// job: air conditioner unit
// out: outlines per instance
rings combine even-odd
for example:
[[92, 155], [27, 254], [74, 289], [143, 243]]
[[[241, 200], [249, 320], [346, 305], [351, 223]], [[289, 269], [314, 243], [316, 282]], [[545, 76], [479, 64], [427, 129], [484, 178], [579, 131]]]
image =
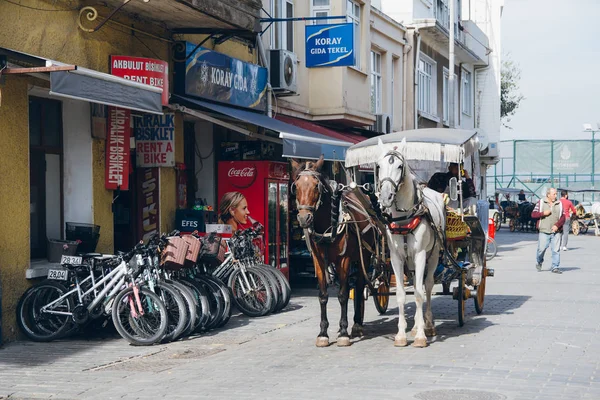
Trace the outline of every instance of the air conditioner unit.
[[494, 158], [499, 157], [498, 144], [497, 142], [490, 142], [485, 150], [480, 153], [481, 155], [482, 156], [490, 158]]
[[392, 119], [390, 115], [386, 114], [376, 114], [376, 121], [374, 125], [372, 126], [372, 130], [376, 132], [381, 133], [387, 134], [392, 132]]
[[274, 49], [270, 51], [270, 83], [274, 91], [287, 94], [297, 94], [297, 57], [295, 53], [282, 49]]

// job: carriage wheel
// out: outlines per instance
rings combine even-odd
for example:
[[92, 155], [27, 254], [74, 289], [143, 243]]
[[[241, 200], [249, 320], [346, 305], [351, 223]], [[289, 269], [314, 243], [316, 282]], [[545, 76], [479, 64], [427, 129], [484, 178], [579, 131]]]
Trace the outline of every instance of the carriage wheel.
[[486, 284], [487, 270], [486, 264], [485, 262], [482, 271], [482, 275], [480, 284], [475, 288], [477, 292], [474, 298], [475, 308], [478, 315], [483, 312], [485, 293]]
[[588, 230], [589, 227], [590, 226], [583, 223], [578, 224], [580, 225], [580, 231], [582, 234], [586, 234]]
[[572, 233], [576, 236], [580, 234], [580, 224], [578, 220], [574, 220], [571, 224], [571, 229]]
[[501, 226], [501, 221], [499, 213], [495, 213], [493, 217], [493, 221], [495, 229], [496, 232], [500, 230]]
[[458, 323], [459, 327], [463, 327], [465, 320], [465, 285], [466, 275], [463, 271], [460, 276], [458, 280], [459, 286], [455, 289], [457, 290], [458, 316]]
[[516, 228], [516, 224], [514, 220], [515, 219], [510, 219], [509, 222], [509, 228], [510, 232], [514, 232]]
[[377, 295], [373, 295], [373, 300], [376, 308], [380, 315], [386, 314], [388, 308], [390, 295], [390, 279], [388, 274], [383, 274], [386, 276], [380, 278], [380, 282], [377, 291]]

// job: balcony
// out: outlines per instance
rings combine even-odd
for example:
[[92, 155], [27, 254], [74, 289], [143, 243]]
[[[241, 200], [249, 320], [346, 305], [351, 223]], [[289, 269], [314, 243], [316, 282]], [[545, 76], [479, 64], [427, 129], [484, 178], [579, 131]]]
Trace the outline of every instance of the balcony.
[[[460, 13], [461, 7], [461, 0], [454, 0], [456, 5], [456, 19], [453, 25], [455, 40], [455, 54], [457, 58], [457, 62], [464, 62], [476, 65], [487, 65], [488, 61], [487, 53], [489, 45], [488, 39], [485, 33], [479, 28], [475, 22], [468, 20], [462, 22]], [[414, 19], [412, 23], [407, 25], [413, 27], [418, 28], [423, 38], [441, 54], [448, 58], [448, 49], [450, 30], [449, 0], [433, 0], [429, 17]]]
[[[449, 33], [450, 31], [450, 15], [449, 8], [448, 4], [450, 0], [434, 0], [434, 12], [437, 23]], [[453, 25], [454, 25], [454, 30], [455, 40], [460, 43], [464, 43], [464, 36], [463, 32], [459, 28], [458, 22], [460, 19], [460, 0], [456, 0], [456, 14], [458, 17]]]

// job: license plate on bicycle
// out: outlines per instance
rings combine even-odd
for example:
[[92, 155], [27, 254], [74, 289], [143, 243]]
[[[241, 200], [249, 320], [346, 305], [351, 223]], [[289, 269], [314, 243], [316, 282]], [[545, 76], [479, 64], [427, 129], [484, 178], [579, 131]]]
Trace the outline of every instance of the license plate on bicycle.
[[49, 279], [56, 280], [67, 280], [68, 276], [68, 271], [66, 270], [61, 270], [49, 269], [48, 272], [47, 278]]
[[76, 256], [62, 255], [61, 258], [61, 264], [79, 265], [82, 264], [82, 257], [80, 256]]

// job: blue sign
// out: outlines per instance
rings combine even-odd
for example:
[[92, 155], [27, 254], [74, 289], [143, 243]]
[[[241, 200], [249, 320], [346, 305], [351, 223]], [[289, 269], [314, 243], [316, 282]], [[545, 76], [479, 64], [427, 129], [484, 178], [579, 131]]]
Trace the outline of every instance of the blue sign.
[[316, 25], [306, 25], [305, 33], [306, 41], [306, 67], [321, 67], [350, 66], [355, 65], [354, 42], [354, 27], [353, 23], [346, 23], [342, 24]]
[[177, 42], [175, 46], [175, 57], [174, 92], [179, 95], [196, 97], [247, 108], [259, 110], [265, 110], [266, 106], [268, 72], [266, 68], [239, 60], [217, 52], [201, 47], [196, 48], [195, 44], [188, 42]]

